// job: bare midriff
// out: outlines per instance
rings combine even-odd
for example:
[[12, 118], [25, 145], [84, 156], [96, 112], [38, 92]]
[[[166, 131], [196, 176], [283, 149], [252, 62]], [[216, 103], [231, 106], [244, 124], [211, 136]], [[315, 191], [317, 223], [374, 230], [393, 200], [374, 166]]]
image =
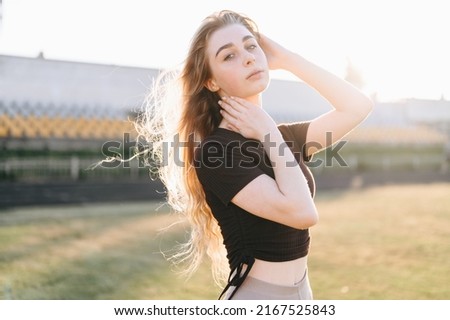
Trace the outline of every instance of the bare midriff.
[[255, 259], [254, 264], [249, 273], [248, 276], [270, 283], [278, 285], [286, 286], [290, 286], [294, 285], [304, 278], [307, 266], [307, 256], [293, 260], [282, 262], [272, 262]]

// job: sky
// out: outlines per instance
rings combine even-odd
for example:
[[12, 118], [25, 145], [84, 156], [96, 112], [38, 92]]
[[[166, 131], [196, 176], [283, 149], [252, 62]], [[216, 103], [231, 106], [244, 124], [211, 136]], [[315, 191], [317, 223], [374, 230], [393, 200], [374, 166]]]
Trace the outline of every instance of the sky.
[[[159, 0], [3, 0], [3, 18], [0, 30], [0, 54], [34, 57], [41, 52], [49, 59], [156, 68], [161, 69], [175, 67], [182, 62], [186, 54], [190, 39], [203, 18], [215, 11], [229, 9], [248, 15], [257, 23], [260, 31], [284, 46], [341, 77], [345, 77], [349, 60], [362, 76], [364, 83], [362, 90], [382, 101], [388, 101], [406, 98], [429, 99], [450, 99], [450, 20], [445, 0], [290, 0]], [[272, 72], [272, 78], [295, 79], [288, 72]]]

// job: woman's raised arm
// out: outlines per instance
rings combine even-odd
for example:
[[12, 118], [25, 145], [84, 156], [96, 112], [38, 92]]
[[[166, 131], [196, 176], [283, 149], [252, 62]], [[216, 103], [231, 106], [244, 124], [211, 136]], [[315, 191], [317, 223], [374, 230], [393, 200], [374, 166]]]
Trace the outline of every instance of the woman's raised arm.
[[373, 103], [370, 99], [358, 89], [351, 84], [300, 56], [300, 55], [286, 49], [277, 43], [261, 34], [261, 45], [266, 55], [271, 69], [282, 69], [290, 72], [318, 91], [325, 99], [329, 101], [333, 108], [332, 110], [312, 120], [307, 133], [308, 155], [311, 155], [318, 151], [329, 146], [342, 138], [366, 118], [373, 108]]

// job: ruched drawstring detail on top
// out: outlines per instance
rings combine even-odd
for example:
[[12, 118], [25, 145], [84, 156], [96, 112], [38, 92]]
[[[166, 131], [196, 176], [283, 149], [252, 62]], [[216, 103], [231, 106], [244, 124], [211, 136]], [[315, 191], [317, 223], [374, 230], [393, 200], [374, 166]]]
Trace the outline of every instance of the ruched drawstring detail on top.
[[[231, 300], [248, 275], [255, 261], [254, 257], [247, 256], [243, 256], [237, 267], [233, 268], [230, 273], [227, 284], [220, 295], [218, 299], [221, 300], [223, 296], [231, 287], [235, 287], [234, 288], [230, 295], [226, 299]], [[244, 269], [245, 266], [245, 271]]]

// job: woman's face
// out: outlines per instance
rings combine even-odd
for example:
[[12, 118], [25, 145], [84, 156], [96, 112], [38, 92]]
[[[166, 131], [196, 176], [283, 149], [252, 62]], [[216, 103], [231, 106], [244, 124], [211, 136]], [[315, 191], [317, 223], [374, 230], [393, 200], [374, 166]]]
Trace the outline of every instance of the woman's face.
[[246, 99], [255, 102], [259, 101], [259, 94], [266, 89], [269, 83], [269, 72], [267, 60], [263, 51], [260, 47], [257, 41], [247, 28], [240, 24], [232, 24], [215, 31], [210, 38], [207, 47], [207, 55], [212, 76], [206, 84], [209, 90], [218, 92], [220, 96], [234, 96]]

